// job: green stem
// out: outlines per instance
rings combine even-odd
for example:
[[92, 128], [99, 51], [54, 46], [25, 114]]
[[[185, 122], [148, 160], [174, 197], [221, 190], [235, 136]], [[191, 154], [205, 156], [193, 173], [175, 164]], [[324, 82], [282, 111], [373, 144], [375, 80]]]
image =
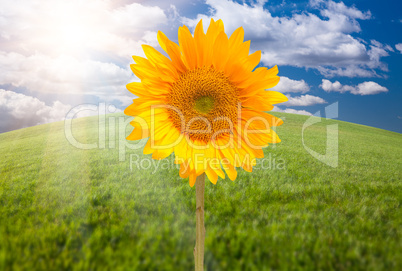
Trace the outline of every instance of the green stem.
[[205, 172], [196, 178], [196, 184], [195, 182], [196, 190], [196, 244], [194, 249], [195, 267], [195, 271], [204, 271], [204, 244], [205, 238], [204, 215], [204, 201], [205, 179]]

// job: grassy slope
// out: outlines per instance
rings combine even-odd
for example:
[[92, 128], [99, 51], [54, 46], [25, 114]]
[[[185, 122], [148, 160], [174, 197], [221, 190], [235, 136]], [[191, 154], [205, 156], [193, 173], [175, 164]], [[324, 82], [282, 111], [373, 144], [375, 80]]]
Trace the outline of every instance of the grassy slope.
[[[283, 141], [275, 147], [265, 149], [265, 155], [271, 154], [271, 160], [285, 164], [285, 169], [256, 170], [251, 174], [241, 171], [236, 181], [219, 180], [217, 186], [206, 184], [206, 265], [209, 270], [402, 270], [402, 213], [401, 209], [402, 197], [402, 135], [374, 128], [330, 120], [322, 124], [309, 127], [305, 134], [306, 144], [318, 152], [324, 152], [326, 132], [324, 124], [339, 123], [339, 165], [336, 169], [325, 165], [308, 154], [301, 144], [301, 127], [307, 116], [275, 113], [286, 118], [285, 124], [277, 129]], [[193, 270], [193, 248], [195, 241], [195, 190], [179, 177], [177, 169], [130, 170], [130, 160], [118, 162], [118, 148], [81, 150], [69, 145], [64, 136], [64, 124], [61, 122], [0, 134], [0, 270], [81, 270]], [[82, 142], [97, 142], [97, 117], [74, 120], [73, 127], [74, 135]], [[127, 152], [141, 154], [139, 150]]]

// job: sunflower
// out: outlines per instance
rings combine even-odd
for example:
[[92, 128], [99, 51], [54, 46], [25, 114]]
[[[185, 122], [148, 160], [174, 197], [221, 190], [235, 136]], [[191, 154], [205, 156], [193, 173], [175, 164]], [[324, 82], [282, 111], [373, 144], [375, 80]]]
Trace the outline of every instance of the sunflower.
[[150, 137], [144, 148], [144, 154], [152, 154], [152, 159], [163, 159], [174, 153], [175, 163], [180, 164], [179, 175], [183, 178], [189, 177], [190, 186], [194, 185], [197, 177], [205, 172], [211, 182], [216, 184], [218, 177], [225, 178], [225, 172], [232, 181], [237, 177], [236, 166], [250, 172], [256, 164], [256, 158], [264, 158], [262, 149], [270, 143], [277, 143], [281, 141], [271, 127], [282, 125], [282, 120], [265, 112], [273, 109], [273, 104], [287, 101], [287, 97], [278, 92], [265, 90], [275, 86], [279, 81], [277, 65], [272, 68], [260, 67], [256, 68], [260, 61], [261, 51], [249, 54], [250, 41], [243, 42], [244, 32], [242, 27], [235, 30], [229, 39], [225, 33], [223, 22], [211, 20], [208, 30], [204, 33], [202, 21], [197, 24], [193, 36], [186, 26], [180, 27], [178, 31], [178, 44], [171, 41], [160, 30], [157, 36], [159, 44], [169, 57], [167, 57], [149, 45], [142, 45], [146, 58], [133, 56], [135, 63], [131, 65], [132, 72], [142, 81], [127, 84], [127, 89], [138, 97], [124, 110], [125, 114], [135, 117], [131, 124], [135, 129], [126, 139], [137, 140]]

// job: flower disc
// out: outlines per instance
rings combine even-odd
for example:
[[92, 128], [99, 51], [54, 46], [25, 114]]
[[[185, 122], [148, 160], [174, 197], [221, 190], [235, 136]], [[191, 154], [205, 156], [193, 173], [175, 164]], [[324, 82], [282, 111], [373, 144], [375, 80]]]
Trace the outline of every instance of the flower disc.
[[169, 110], [169, 114], [174, 126], [181, 132], [187, 134], [191, 140], [198, 140], [207, 143], [211, 140], [212, 135], [221, 132], [230, 130], [230, 126], [237, 123], [237, 108], [239, 101], [237, 88], [230, 82], [227, 76], [222, 72], [217, 71], [212, 67], [202, 67], [185, 72], [173, 85], [167, 99], [168, 104], [179, 110]]

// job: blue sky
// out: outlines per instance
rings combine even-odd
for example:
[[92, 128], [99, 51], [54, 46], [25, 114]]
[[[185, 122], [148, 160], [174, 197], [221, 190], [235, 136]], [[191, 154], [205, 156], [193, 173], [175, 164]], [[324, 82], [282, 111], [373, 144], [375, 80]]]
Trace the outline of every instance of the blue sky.
[[278, 65], [281, 82], [273, 89], [285, 93], [290, 100], [275, 110], [303, 114], [312, 114], [335, 102], [339, 104], [339, 119], [346, 121], [402, 132], [402, 67], [402, 5], [397, 1], [325, 1], [317, 0], [292, 2], [288, 1], [232, 1], [228, 0], [186, 1], [182, 0], [170, 1], [45, 1], [35, 0], [30, 1], [2, 1], [0, 14], [0, 132], [61, 120], [71, 108], [81, 104], [106, 102], [122, 110], [131, 103], [133, 96], [124, 88], [127, 83], [138, 80], [130, 71], [131, 55], [143, 55], [140, 44], [148, 44], [157, 47], [156, 32], [161, 29], [170, 39], [177, 41], [177, 28], [185, 23], [192, 29], [201, 17], [206, 27], [210, 18], [222, 19], [229, 34], [241, 25], [245, 30], [246, 39], [251, 39], [252, 50], [262, 50], [262, 66]]

